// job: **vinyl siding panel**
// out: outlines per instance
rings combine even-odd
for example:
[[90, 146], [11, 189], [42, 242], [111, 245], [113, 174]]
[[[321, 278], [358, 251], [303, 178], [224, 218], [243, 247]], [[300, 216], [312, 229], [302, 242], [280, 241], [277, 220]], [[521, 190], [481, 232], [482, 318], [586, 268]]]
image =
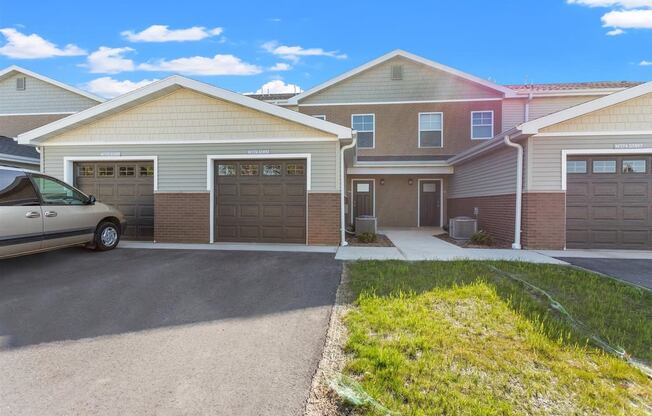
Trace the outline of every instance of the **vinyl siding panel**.
[[566, 149], [613, 149], [615, 144], [641, 144], [645, 147], [652, 148], [652, 136], [586, 136], [574, 137], [570, 135], [566, 137], [534, 137], [530, 139], [531, 152], [529, 164], [528, 191], [532, 192], [561, 191], [561, 150]]
[[21, 74], [16, 74], [0, 81], [0, 114], [40, 113], [67, 112], [73, 113], [89, 108], [98, 104], [96, 101], [35, 78], [27, 76], [26, 87], [25, 91], [16, 91], [16, 78], [25, 76]]
[[517, 153], [515, 149], [509, 148], [501, 148], [482, 157], [470, 160], [466, 163], [454, 166], [454, 173], [449, 181], [448, 198], [460, 198], [510, 194], [515, 193], [516, 187], [516, 173]]
[[598, 96], [568, 96], [564, 97], [537, 97], [532, 100], [530, 104], [529, 115], [529, 120], [533, 120], [586, 102], [599, 98]]
[[339, 190], [339, 173], [338, 150], [339, 146], [337, 142], [294, 142], [290, 143], [230, 144], [183, 144], [157, 145], [83, 146], [49, 146], [44, 148], [44, 172], [60, 179], [64, 177], [64, 157], [84, 157], [99, 156], [107, 152], [120, 152], [120, 156], [158, 156], [158, 192], [201, 192], [207, 190], [207, 155], [220, 155], [245, 154], [252, 150], [269, 150], [269, 158], [273, 160], [274, 154], [289, 153], [311, 153], [311, 176], [312, 192], [333, 192]]
[[[501, 93], [456, 76], [401, 57], [396, 57], [342, 81], [301, 101], [300, 105], [309, 104], [363, 102], [440, 100], [487, 98], [503, 97]], [[390, 80], [392, 65], [403, 65], [403, 80]]]
[[525, 99], [505, 99], [502, 103], [502, 127], [501, 132], [508, 130], [524, 122], [525, 112]]

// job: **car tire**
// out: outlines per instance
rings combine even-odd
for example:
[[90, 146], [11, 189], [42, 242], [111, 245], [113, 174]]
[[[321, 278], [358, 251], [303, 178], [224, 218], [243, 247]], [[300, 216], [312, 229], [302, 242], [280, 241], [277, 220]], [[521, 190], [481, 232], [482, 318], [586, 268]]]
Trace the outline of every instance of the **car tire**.
[[120, 240], [120, 227], [113, 222], [106, 221], [99, 224], [96, 230], [94, 240], [94, 249], [98, 251], [107, 251], [112, 249], [116, 247]]

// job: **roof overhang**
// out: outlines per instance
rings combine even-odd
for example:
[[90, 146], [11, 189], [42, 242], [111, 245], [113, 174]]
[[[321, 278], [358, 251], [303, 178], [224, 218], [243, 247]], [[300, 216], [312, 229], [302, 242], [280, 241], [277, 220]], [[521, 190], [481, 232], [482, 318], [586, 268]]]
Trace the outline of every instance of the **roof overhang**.
[[107, 101], [103, 98], [95, 95], [83, 90], [55, 80], [16, 65], [12, 65], [4, 69], [0, 70], [0, 81], [17, 73], [23, 74], [40, 80], [79, 95], [90, 99], [100, 103]]
[[174, 74], [174, 76], [152, 83], [103, 103], [33, 130], [18, 135], [17, 139], [19, 143], [37, 145], [56, 135], [92, 122], [163, 96], [182, 88], [187, 89], [264, 113], [313, 128], [334, 135], [339, 139], [352, 139], [352, 132], [350, 128], [342, 126], [294, 111], [271, 104], [211, 85]]
[[358, 74], [366, 70], [396, 57], [401, 57], [425, 65], [434, 69], [440, 70], [502, 93], [506, 97], [511, 97], [516, 95], [515, 91], [503, 86], [464, 72], [444, 65], [405, 51], [398, 49], [386, 54], [327, 81], [309, 90], [303, 92], [289, 99], [288, 103], [294, 105], [298, 105], [300, 101], [342, 81]]
[[35, 164], [39, 165], [40, 163], [40, 159], [36, 158], [27, 157], [14, 155], [5, 153], [0, 153], [0, 161], [7, 161], [23, 163], [31, 164]]

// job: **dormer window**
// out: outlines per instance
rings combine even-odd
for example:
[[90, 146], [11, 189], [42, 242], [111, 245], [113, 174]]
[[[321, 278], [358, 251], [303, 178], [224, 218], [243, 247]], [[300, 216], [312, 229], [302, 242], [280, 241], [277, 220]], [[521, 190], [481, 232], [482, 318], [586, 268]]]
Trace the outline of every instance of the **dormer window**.
[[393, 65], [391, 68], [391, 80], [402, 80], [403, 78], [403, 66], [401, 65]]
[[16, 90], [18, 91], [22, 91], [26, 90], [26, 77], [17, 77], [16, 80]]

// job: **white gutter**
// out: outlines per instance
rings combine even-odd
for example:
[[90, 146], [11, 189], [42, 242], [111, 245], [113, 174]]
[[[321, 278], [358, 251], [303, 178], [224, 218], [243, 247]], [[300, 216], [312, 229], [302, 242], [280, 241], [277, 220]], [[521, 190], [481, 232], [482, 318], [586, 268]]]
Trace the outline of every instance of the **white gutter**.
[[522, 212], [522, 188], [523, 166], [523, 149], [522, 145], [510, 141], [510, 138], [507, 134], [504, 138], [504, 142], [506, 145], [517, 149], [517, 153], [516, 192], [515, 227], [514, 237], [514, 241], [512, 245], [512, 249], [521, 250], [521, 234]]
[[345, 208], [345, 164], [344, 155], [345, 151], [355, 147], [357, 143], [357, 133], [353, 130], [352, 138], [352, 142], [348, 145], [341, 147], [340, 174], [340, 226], [341, 246], [345, 246], [349, 244], [346, 241]]

